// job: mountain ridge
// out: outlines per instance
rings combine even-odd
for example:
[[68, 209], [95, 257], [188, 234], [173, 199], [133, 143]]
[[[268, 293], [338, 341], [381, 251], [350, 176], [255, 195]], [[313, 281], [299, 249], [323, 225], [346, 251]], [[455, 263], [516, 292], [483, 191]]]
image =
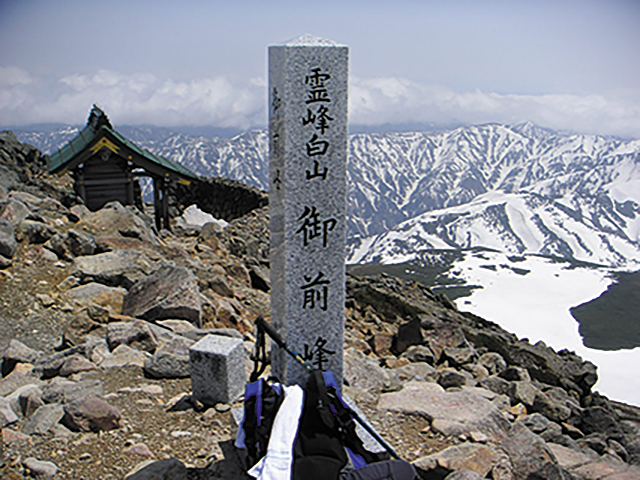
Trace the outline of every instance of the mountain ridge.
[[[488, 235], [472, 235], [491, 221], [496, 227], [498, 248], [513, 254], [531, 253], [556, 255], [619, 267], [640, 261], [640, 140], [623, 140], [615, 137], [557, 132], [528, 122], [515, 125], [489, 124], [461, 127], [446, 131], [422, 132], [358, 133], [350, 135], [348, 179], [349, 186], [348, 219], [350, 262], [366, 261], [375, 258], [389, 263], [405, 259], [417, 248], [488, 246], [477, 242]], [[126, 135], [141, 146], [182, 164], [203, 176], [224, 176], [264, 189], [268, 189], [268, 133], [262, 130], [252, 130], [229, 138], [196, 136], [148, 127], [126, 127]], [[55, 134], [20, 133], [18, 137], [46, 151], [67, 140], [74, 130], [66, 128], [57, 139]], [[409, 227], [404, 223], [421, 224], [437, 238], [429, 242], [429, 234], [418, 243], [400, 237]], [[508, 195], [510, 200], [499, 207], [490, 202], [481, 203], [482, 195]], [[461, 205], [467, 205], [465, 217], [477, 219], [473, 224], [459, 221]], [[459, 237], [464, 229], [472, 233], [469, 242]], [[380, 248], [392, 238], [395, 251]], [[516, 216], [529, 224], [525, 232], [516, 220]], [[572, 231], [570, 226], [578, 225], [584, 238]], [[363, 251], [368, 244], [372, 251]]]

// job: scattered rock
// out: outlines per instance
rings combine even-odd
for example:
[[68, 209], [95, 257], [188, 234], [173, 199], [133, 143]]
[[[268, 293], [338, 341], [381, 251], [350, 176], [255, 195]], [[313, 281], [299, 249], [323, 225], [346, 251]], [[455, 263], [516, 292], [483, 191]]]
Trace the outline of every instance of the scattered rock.
[[69, 302], [79, 306], [84, 306], [99, 305], [105, 307], [111, 312], [116, 314], [122, 312], [122, 306], [127, 290], [120, 287], [111, 287], [98, 283], [94, 282], [71, 288], [64, 294]]
[[16, 391], [13, 395], [18, 394], [18, 402], [23, 416], [30, 419], [38, 409], [44, 405], [42, 398], [42, 389], [35, 385], [28, 385]]
[[73, 431], [83, 431], [88, 432], [109, 431], [115, 429], [120, 428], [121, 414], [119, 410], [100, 398], [89, 394], [88, 396], [70, 403], [64, 406], [64, 413], [63, 424]]
[[16, 423], [19, 419], [15, 412], [12, 410], [11, 402], [4, 398], [0, 397], [0, 422], [3, 427]]
[[147, 352], [143, 352], [124, 345], [120, 345], [115, 349], [99, 363], [100, 367], [105, 369], [114, 368], [119, 368], [127, 366], [137, 366], [142, 368], [147, 360], [151, 356]]
[[78, 277], [85, 283], [95, 282], [114, 287], [119, 287], [130, 288], [137, 281], [151, 274], [153, 269], [145, 255], [137, 250], [128, 249], [75, 258], [73, 263], [72, 274]]
[[431, 383], [413, 381], [406, 384], [400, 392], [382, 394], [377, 408], [382, 411], [399, 412], [424, 416], [432, 420], [432, 428], [448, 436], [468, 435], [472, 432], [480, 432], [492, 439], [499, 440], [505, 436], [510, 425], [501, 413], [492, 403], [481, 396], [467, 391], [451, 392], [445, 392], [438, 386]]
[[145, 373], [154, 378], [185, 378], [190, 376], [191, 370], [189, 355], [189, 347], [196, 342], [182, 337], [176, 337], [171, 341], [164, 344], [156, 351], [154, 355], [145, 362], [144, 367]]
[[2, 356], [2, 375], [5, 377], [10, 374], [18, 363], [34, 363], [42, 356], [42, 352], [30, 348], [21, 342], [15, 339], [11, 339]]
[[150, 458], [154, 456], [147, 445], [143, 443], [136, 443], [127, 448], [123, 449], [123, 453], [128, 455], [132, 455]]
[[47, 480], [52, 479], [55, 477], [58, 471], [58, 467], [54, 463], [46, 461], [42, 461], [31, 457], [26, 459], [23, 463], [25, 468], [31, 476], [37, 479]]
[[49, 403], [38, 408], [31, 417], [29, 421], [24, 428], [23, 432], [29, 435], [37, 434], [40, 435], [44, 435], [54, 427], [64, 416], [64, 407], [59, 403]]
[[562, 479], [563, 475], [561, 470], [553, 453], [541, 438], [534, 434], [527, 428], [523, 425], [516, 424], [510, 430], [507, 437], [502, 440], [501, 445], [502, 449], [508, 454], [514, 469], [516, 478], [555, 478]]
[[119, 322], [108, 324], [106, 338], [110, 351], [121, 345], [126, 345], [150, 353], [155, 352], [159, 345], [158, 339], [151, 327], [149, 323], [142, 320], [131, 322]]
[[60, 378], [54, 378], [43, 387], [43, 391], [42, 398], [45, 403], [55, 403], [68, 404], [83, 398], [88, 395], [98, 396], [102, 396], [104, 392], [102, 383], [98, 380], [91, 380], [89, 379], [76, 382]]
[[147, 461], [138, 465], [134, 470], [125, 477], [125, 480], [188, 480], [187, 467], [179, 460], [172, 458], [153, 462]]
[[98, 323], [92, 320], [88, 315], [86, 311], [83, 311], [74, 316], [64, 329], [62, 341], [64, 346], [68, 348], [70, 347], [79, 346], [86, 342], [87, 336], [100, 329], [102, 326]]
[[1, 379], [0, 380], [0, 397], [6, 396], [10, 394], [19, 388], [24, 386], [33, 384], [38, 382], [38, 380], [29, 374], [22, 373], [16, 370], [14, 370], [7, 376]]
[[435, 357], [432, 351], [427, 346], [423, 345], [416, 345], [408, 348], [401, 356], [401, 358], [406, 358], [413, 362], [425, 362], [431, 365], [435, 365]]
[[41, 221], [37, 221], [26, 219], [20, 223], [16, 236], [30, 244], [43, 244], [56, 234], [55, 228]]
[[435, 454], [420, 458], [412, 463], [418, 468], [425, 471], [444, 469], [451, 471], [455, 471], [466, 470], [475, 472], [479, 478], [485, 478], [492, 470], [499, 458], [500, 454], [491, 448], [480, 444], [466, 443], [447, 448]]
[[78, 355], [74, 355], [66, 358], [59, 371], [59, 375], [63, 377], [67, 377], [76, 373], [94, 370], [98, 368], [94, 363], [82, 356]]
[[43, 308], [48, 308], [54, 305], [55, 304], [55, 300], [49, 295], [45, 294], [36, 294], [36, 296]]
[[110, 202], [98, 211], [82, 215], [82, 216], [75, 229], [86, 231], [96, 236], [119, 236], [134, 239], [140, 242], [152, 244], [158, 244], [158, 240], [152, 229], [152, 219], [148, 218], [133, 206], [123, 206], [118, 202]]
[[445, 389], [452, 388], [461, 387], [470, 383], [473, 383], [471, 378], [463, 371], [458, 370], [451, 368], [446, 368], [438, 371], [438, 378], [437, 382]]
[[141, 280], [130, 289], [124, 300], [123, 307], [123, 314], [148, 320], [175, 319], [183, 319], [199, 324], [201, 312], [200, 294], [195, 276], [189, 269], [165, 265], [152, 274]]

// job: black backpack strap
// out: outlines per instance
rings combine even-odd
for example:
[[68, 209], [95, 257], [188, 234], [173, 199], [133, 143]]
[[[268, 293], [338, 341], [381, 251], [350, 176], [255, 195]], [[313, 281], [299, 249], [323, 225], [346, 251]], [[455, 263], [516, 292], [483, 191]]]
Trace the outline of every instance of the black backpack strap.
[[[356, 432], [356, 423], [354, 419], [354, 414], [351, 409], [341, 397], [337, 389], [337, 384], [331, 371], [323, 373], [323, 384], [331, 403], [331, 409], [334, 417], [337, 422], [343, 444], [350, 452], [352, 460], [360, 466], [364, 463], [369, 464], [389, 459], [389, 455], [385, 452], [379, 454], [366, 449], [361, 439]], [[362, 460], [358, 459], [354, 459], [354, 455], [359, 456]]]
[[322, 371], [318, 370], [311, 371], [309, 382], [308, 389], [316, 398], [316, 406], [320, 418], [326, 427], [332, 430], [338, 428], [338, 426], [332, 407], [333, 402], [329, 395]]
[[260, 376], [264, 373], [269, 362], [266, 352], [266, 336], [264, 330], [261, 328], [257, 328], [256, 339], [252, 356], [254, 363], [253, 371], [250, 375], [250, 382], [256, 382]]
[[284, 395], [281, 387], [274, 377], [270, 377], [267, 381], [261, 378], [255, 382], [248, 384], [245, 389], [245, 397], [243, 426], [245, 433], [245, 444], [249, 461], [253, 465], [266, 454], [272, 427], [277, 413], [284, 399]]
[[347, 463], [348, 459], [342, 440], [339, 427], [331, 408], [331, 400], [328, 394], [321, 371], [314, 371], [310, 373], [305, 392], [304, 405], [294, 449], [294, 460], [292, 474], [292, 480], [337, 480], [339, 473]]
[[409, 463], [403, 460], [390, 460], [371, 464], [358, 469], [342, 471], [339, 478], [341, 480], [416, 480], [418, 477], [415, 468]]

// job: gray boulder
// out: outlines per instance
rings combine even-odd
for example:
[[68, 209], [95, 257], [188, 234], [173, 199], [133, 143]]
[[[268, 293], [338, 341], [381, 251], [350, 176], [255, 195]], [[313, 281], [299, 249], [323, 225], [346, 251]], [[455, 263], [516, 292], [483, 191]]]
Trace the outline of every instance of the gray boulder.
[[198, 324], [201, 317], [201, 301], [197, 280], [191, 271], [186, 268], [166, 265], [141, 280], [131, 287], [123, 302], [123, 314], [152, 321], [162, 319], [184, 319]]
[[10, 224], [17, 227], [31, 212], [29, 208], [22, 202], [14, 198], [10, 198], [0, 204], [0, 218], [4, 219]]
[[41, 221], [26, 219], [20, 223], [17, 236], [23, 240], [25, 240], [30, 244], [42, 244], [46, 242], [57, 233], [55, 228]]
[[506, 436], [509, 424], [500, 411], [494, 404], [482, 396], [470, 391], [460, 391], [444, 392], [439, 385], [427, 382], [414, 382], [407, 382], [401, 391], [381, 395], [378, 406], [378, 410], [423, 416], [432, 420], [432, 428], [446, 435], [475, 435], [480, 434], [490, 439], [498, 440]]
[[435, 357], [432, 351], [425, 345], [415, 345], [406, 349], [405, 353], [402, 353], [401, 358], [405, 358], [412, 362], [425, 362], [431, 365], [435, 365]]
[[154, 378], [186, 378], [190, 376], [191, 372], [191, 367], [189, 353], [189, 349], [195, 342], [186, 338], [177, 336], [171, 341], [162, 345], [145, 363], [144, 368], [145, 373]]
[[11, 402], [7, 399], [0, 397], [0, 423], [2, 427], [18, 422], [19, 419], [12, 407]]
[[26, 385], [37, 384], [41, 382], [33, 376], [22, 373], [16, 370], [12, 372], [7, 376], [0, 379], [0, 397], [7, 396], [9, 395], [19, 388]]
[[137, 250], [128, 249], [88, 256], [78, 257], [75, 259], [72, 267], [72, 274], [80, 278], [84, 283], [95, 282], [109, 286], [129, 288], [137, 281], [145, 277], [151, 273], [153, 269], [146, 256]]
[[47, 480], [54, 479], [58, 471], [58, 466], [52, 462], [46, 461], [42, 461], [32, 457], [28, 457], [23, 463], [24, 468], [32, 478], [43, 480]]
[[80, 256], [93, 255], [97, 249], [95, 238], [89, 233], [78, 230], [70, 229], [65, 236], [65, 244], [72, 256]]
[[564, 475], [553, 453], [542, 439], [538, 436], [534, 434], [524, 425], [516, 424], [511, 428], [507, 437], [503, 439], [500, 445], [509, 457], [514, 469], [515, 478], [520, 478], [524, 479], [528, 478], [553, 479], [563, 480]]
[[159, 345], [159, 342], [149, 323], [141, 320], [130, 322], [120, 322], [110, 323], [107, 327], [107, 333], [106, 338], [109, 349], [113, 350], [120, 345], [126, 345], [144, 351], [151, 353], [155, 352]]
[[5, 376], [12, 372], [15, 367], [18, 363], [34, 363], [42, 356], [42, 352], [32, 349], [16, 339], [11, 339], [2, 357], [2, 375]]
[[510, 383], [508, 393], [508, 395], [513, 404], [521, 403], [529, 409], [532, 409], [537, 397], [541, 393], [537, 387], [531, 381], [515, 381]]
[[383, 368], [372, 358], [355, 349], [351, 348], [345, 351], [344, 362], [344, 371], [343, 376], [346, 383], [350, 386], [358, 389], [367, 391], [375, 396], [391, 388], [391, 384], [397, 381], [397, 374], [389, 370]]
[[132, 206], [123, 206], [118, 202], [110, 202], [104, 206], [101, 210], [83, 215], [78, 224], [77, 228], [95, 235], [106, 236], [120, 236], [139, 240], [145, 243], [159, 244], [157, 238], [153, 231], [152, 224], [153, 220], [139, 211], [138, 209]]
[[34, 435], [32, 434], [44, 435], [56, 425], [60, 422], [64, 415], [64, 411], [63, 406], [59, 403], [50, 403], [42, 406], [36, 410], [23, 430], [25, 434]]
[[60, 378], [56, 378], [47, 383], [43, 388], [42, 400], [46, 403], [54, 403], [67, 404], [82, 398], [88, 395], [98, 396], [102, 396], [104, 392], [102, 383], [98, 380], [83, 380], [79, 382], [75, 382]]
[[94, 237], [89, 233], [73, 229], [63, 234], [57, 234], [52, 237], [46, 242], [45, 247], [54, 252], [60, 258], [69, 260], [74, 257], [92, 255], [96, 253], [97, 249], [97, 245]]
[[38, 409], [44, 405], [42, 398], [42, 389], [35, 385], [30, 385], [19, 389], [17, 397], [18, 402], [21, 412], [26, 418], [30, 418]]
[[89, 371], [99, 368], [92, 362], [85, 357], [80, 355], [73, 355], [66, 358], [59, 371], [59, 375], [63, 377], [67, 377], [77, 373]]
[[150, 355], [148, 353], [134, 349], [125, 345], [120, 345], [113, 350], [110, 354], [103, 355], [101, 359], [97, 361], [100, 367], [105, 369], [112, 368], [120, 368], [126, 366], [134, 366], [143, 367]]
[[532, 413], [534, 414], [524, 416], [519, 420], [515, 423], [521, 424], [525, 426], [535, 434], [539, 434], [547, 429], [550, 425], [550, 421], [546, 417], [539, 413]]
[[470, 347], [448, 347], [443, 350], [442, 358], [448, 361], [450, 366], [461, 367], [464, 365], [472, 363], [477, 357], [474, 349]]
[[201, 288], [205, 289], [209, 288], [219, 295], [226, 297], [233, 297], [234, 295], [233, 289], [230, 286], [227, 278], [227, 274], [223, 267], [219, 265], [215, 265], [210, 268], [204, 269], [197, 269], [196, 272], [197, 280]]
[[119, 410], [100, 398], [89, 394], [88, 396], [74, 401], [64, 406], [64, 415], [62, 422], [66, 427], [73, 431], [95, 432], [102, 431], [109, 431], [119, 428], [122, 417]]
[[492, 391], [499, 394], [504, 395], [509, 395], [512, 388], [510, 382], [499, 377], [495, 376], [493, 376], [483, 379], [478, 382], [478, 386]]
[[437, 383], [441, 385], [445, 389], [452, 388], [461, 387], [465, 385], [472, 385], [475, 383], [471, 375], [467, 372], [458, 370], [451, 368], [444, 368], [438, 372]]
[[439, 376], [437, 370], [428, 363], [424, 362], [415, 362], [408, 365], [405, 365], [396, 369], [395, 370], [399, 380], [404, 383], [414, 380], [417, 381], [426, 381], [435, 382]]
[[1, 217], [0, 218], [0, 255], [7, 258], [12, 258], [15, 253], [18, 245], [17, 241], [15, 237], [15, 233], [14, 226], [7, 220]]
[[507, 364], [503, 357], [499, 354], [494, 352], [489, 352], [482, 355], [479, 359], [479, 364], [485, 367], [491, 375], [498, 374], [507, 368]]
[[127, 291], [126, 289], [119, 287], [111, 287], [98, 283], [90, 283], [79, 286], [69, 289], [65, 294], [67, 300], [78, 306], [82, 306], [99, 305], [109, 309], [111, 313], [119, 314], [122, 310], [122, 304]]
[[556, 422], [563, 422], [569, 419], [571, 415], [571, 409], [566, 405], [567, 397], [563, 389], [555, 388], [557, 389], [551, 389], [544, 392], [538, 392], [536, 395], [532, 406], [533, 410], [542, 414], [549, 419]]
[[611, 437], [622, 437], [622, 428], [620, 424], [613, 414], [602, 407], [597, 406], [584, 409], [580, 418], [580, 429], [587, 435], [594, 433], [601, 433]]
[[442, 469], [443, 468], [452, 471], [470, 471], [474, 472], [476, 476], [470, 476], [452, 477], [461, 479], [466, 478], [472, 479], [479, 478], [485, 478], [493, 468], [500, 458], [501, 454], [488, 446], [483, 445], [476, 443], [465, 443], [453, 446], [434, 454], [416, 460], [413, 464], [420, 469], [426, 471]]

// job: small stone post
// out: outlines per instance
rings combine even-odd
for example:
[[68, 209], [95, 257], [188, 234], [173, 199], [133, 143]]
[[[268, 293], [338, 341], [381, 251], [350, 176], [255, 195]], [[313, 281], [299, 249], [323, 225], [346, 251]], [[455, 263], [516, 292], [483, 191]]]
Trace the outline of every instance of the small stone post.
[[[345, 283], [347, 123], [348, 47], [328, 40], [306, 35], [281, 45], [269, 46], [269, 101], [271, 261], [271, 322], [284, 339], [314, 367], [332, 371], [341, 386], [343, 366]], [[273, 348], [273, 372], [286, 384], [305, 384], [307, 376], [305, 369], [286, 353]]]

